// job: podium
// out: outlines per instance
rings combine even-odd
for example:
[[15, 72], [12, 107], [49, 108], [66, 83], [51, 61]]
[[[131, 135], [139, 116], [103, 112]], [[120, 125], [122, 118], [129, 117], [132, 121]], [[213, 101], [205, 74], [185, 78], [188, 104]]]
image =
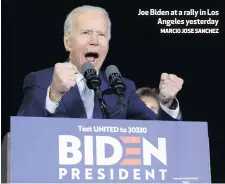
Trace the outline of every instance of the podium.
[[210, 164], [209, 143], [207, 123], [202, 122], [168, 121], [126, 120], [90, 119], [55, 118], [33, 117], [11, 117], [11, 133], [10, 172], [10, 183], [105, 183], [182, 183], [186, 182], [195, 183], [211, 183]]

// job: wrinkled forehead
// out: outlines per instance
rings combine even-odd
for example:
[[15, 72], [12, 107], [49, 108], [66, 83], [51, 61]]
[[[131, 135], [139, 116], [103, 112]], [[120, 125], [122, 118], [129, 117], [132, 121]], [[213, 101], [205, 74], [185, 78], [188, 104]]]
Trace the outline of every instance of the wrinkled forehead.
[[95, 31], [97, 31], [106, 32], [108, 29], [108, 20], [106, 16], [104, 13], [97, 11], [83, 11], [81, 12], [77, 12], [73, 17], [73, 19], [74, 25], [77, 30], [88, 29]]

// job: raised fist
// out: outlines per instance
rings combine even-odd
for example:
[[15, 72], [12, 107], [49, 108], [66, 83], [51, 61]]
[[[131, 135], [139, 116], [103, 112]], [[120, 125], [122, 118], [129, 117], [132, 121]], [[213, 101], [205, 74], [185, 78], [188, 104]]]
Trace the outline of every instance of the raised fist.
[[55, 64], [54, 70], [53, 77], [50, 87], [50, 99], [53, 101], [58, 101], [64, 94], [70, 90], [70, 88], [75, 86], [76, 82], [75, 74], [77, 73], [77, 69], [72, 63], [68, 62], [64, 63], [59, 63]]
[[175, 98], [177, 94], [182, 88], [183, 83], [183, 79], [180, 78], [173, 74], [162, 73], [160, 82], [159, 87], [160, 92], [159, 95], [159, 100], [164, 104], [168, 104], [168, 107], [172, 102], [174, 98]]

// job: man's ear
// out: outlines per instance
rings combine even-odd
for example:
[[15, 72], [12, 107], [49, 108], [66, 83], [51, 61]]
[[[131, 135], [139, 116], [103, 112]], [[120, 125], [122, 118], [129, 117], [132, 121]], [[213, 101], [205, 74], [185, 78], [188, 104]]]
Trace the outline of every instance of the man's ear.
[[71, 49], [71, 39], [70, 35], [66, 34], [64, 36], [64, 44], [66, 51], [69, 51], [70, 53]]

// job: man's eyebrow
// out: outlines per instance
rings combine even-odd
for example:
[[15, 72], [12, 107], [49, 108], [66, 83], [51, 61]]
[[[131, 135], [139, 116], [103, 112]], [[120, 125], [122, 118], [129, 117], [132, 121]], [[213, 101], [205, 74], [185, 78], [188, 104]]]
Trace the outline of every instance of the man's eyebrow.
[[94, 30], [88, 29], [82, 29], [79, 31], [85, 31], [92, 32]]
[[[93, 30], [91, 29], [82, 29], [80, 30], [81, 32], [84, 31], [93, 32]], [[95, 32], [100, 33], [104, 33], [105, 34], [107, 32], [98, 30]]]
[[105, 31], [99, 31], [99, 30], [95, 32], [100, 33], [104, 33], [105, 35]]

